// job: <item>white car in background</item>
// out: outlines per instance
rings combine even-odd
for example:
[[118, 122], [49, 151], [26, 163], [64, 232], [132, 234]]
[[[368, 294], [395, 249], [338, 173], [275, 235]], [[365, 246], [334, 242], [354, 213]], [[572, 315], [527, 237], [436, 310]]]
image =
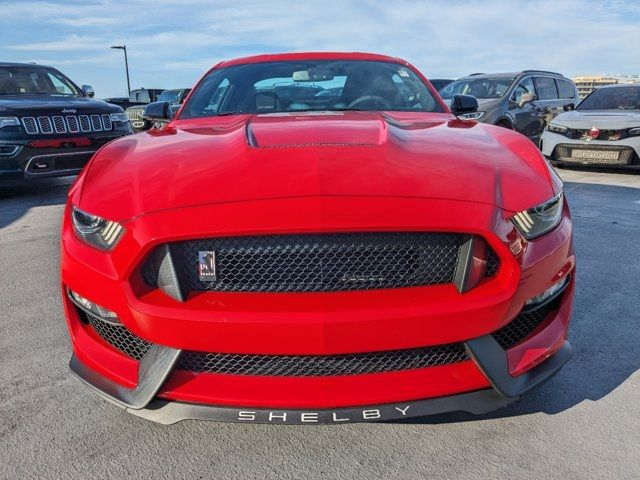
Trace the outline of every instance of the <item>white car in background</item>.
[[640, 85], [623, 85], [604, 86], [594, 91], [581, 102], [575, 110], [558, 115], [546, 127], [541, 137], [540, 146], [543, 154], [555, 165], [583, 165], [603, 167], [611, 167], [640, 168]]

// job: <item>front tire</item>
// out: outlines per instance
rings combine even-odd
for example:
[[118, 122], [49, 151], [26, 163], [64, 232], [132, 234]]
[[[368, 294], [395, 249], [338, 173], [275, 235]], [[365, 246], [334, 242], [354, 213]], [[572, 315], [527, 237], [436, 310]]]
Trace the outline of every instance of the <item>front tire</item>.
[[513, 128], [511, 124], [508, 121], [504, 120], [499, 120], [495, 125], [500, 127], [505, 128], [512, 130], [513, 130]]

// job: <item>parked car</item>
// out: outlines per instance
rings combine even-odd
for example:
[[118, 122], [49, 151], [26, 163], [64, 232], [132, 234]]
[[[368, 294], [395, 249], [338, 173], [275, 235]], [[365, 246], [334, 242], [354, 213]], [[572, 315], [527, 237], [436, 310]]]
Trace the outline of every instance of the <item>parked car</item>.
[[435, 89], [439, 91], [456, 80], [452, 79], [429, 79], [430, 83], [432, 84]]
[[484, 74], [480, 73], [461, 78], [439, 91], [444, 100], [450, 100], [454, 94], [467, 94], [476, 97], [479, 103], [479, 111], [465, 117], [484, 123], [489, 123], [516, 130], [528, 137], [537, 144], [546, 124], [557, 115], [573, 107], [579, 103], [578, 91], [574, 83], [569, 79], [558, 73], [534, 70], [526, 70], [521, 72]]
[[[164, 102], [168, 103], [168, 110], [169, 118], [173, 118], [188, 95], [191, 89], [189, 88], [185, 88], [181, 89], [164, 90], [157, 99], [156, 102]], [[142, 107], [142, 115], [138, 112], [133, 113], [134, 109], [131, 109], [131, 116], [137, 117], [141, 115], [141, 120], [132, 121], [132, 125], [135, 131], [140, 131], [147, 130], [153, 126], [160, 129], [167, 121], [156, 120], [155, 122], [151, 122], [149, 118], [145, 115], [146, 106], [151, 105], [151, 103]]]
[[628, 85], [620, 84], [600, 87], [587, 96], [574, 110], [561, 114], [548, 124], [542, 136], [541, 147], [543, 154], [557, 166], [572, 165], [582, 165], [608, 167], [640, 168], [640, 85]]
[[129, 97], [115, 97], [104, 99], [105, 101], [119, 106], [125, 110], [132, 106], [143, 105], [156, 101], [158, 96], [165, 90], [161, 89], [154, 89], [141, 88], [130, 91]]
[[[418, 70], [405, 61], [377, 54], [325, 53], [266, 55], [225, 61], [206, 73], [170, 125], [119, 140], [100, 150], [68, 196], [61, 241], [61, 288], [73, 350], [70, 369], [96, 392], [140, 416], [168, 424], [189, 418], [272, 423], [335, 423], [391, 420], [459, 410], [480, 413], [504, 406], [552, 377], [570, 358], [572, 348], [566, 340], [574, 296], [574, 260], [571, 219], [559, 179], [535, 145], [517, 133], [455, 117], [477, 110], [476, 98], [455, 94], [449, 110]], [[155, 119], [168, 120], [168, 101], [147, 106]], [[286, 86], [298, 89], [281, 98], [277, 92]], [[339, 88], [330, 95], [318, 95], [317, 89]]]
[[73, 175], [79, 172], [96, 150], [112, 140], [131, 133], [127, 117], [121, 108], [93, 98], [93, 89], [86, 84], [81, 88], [56, 69], [44, 65], [13, 63], [0, 63], [0, 184], [5, 184], [46, 177]]

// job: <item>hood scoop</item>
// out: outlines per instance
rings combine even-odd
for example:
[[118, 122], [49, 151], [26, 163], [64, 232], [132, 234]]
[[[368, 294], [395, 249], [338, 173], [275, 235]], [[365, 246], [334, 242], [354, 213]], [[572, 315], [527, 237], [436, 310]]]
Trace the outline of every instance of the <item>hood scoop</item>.
[[346, 121], [341, 113], [333, 114], [322, 112], [322, 114], [284, 114], [264, 116], [254, 116], [246, 125], [246, 135], [249, 146], [256, 148], [327, 147], [356, 147], [377, 146], [386, 142], [387, 136], [387, 124], [381, 116], [376, 114], [365, 114], [362, 119], [355, 120], [351, 118]]

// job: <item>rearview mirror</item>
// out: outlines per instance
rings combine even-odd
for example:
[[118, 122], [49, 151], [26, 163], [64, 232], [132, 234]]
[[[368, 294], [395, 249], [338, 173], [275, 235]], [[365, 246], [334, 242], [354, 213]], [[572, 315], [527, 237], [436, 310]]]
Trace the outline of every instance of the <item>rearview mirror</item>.
[[535, 94], [531, 93], [523, 93], [521, 97], [519, 102], [518, 103], [519, 107], [521, 108], [526, 104], [534, 101], [536, 98]]
[[89, 97], [92, 98], [95, 96], [95, 92], [92, 86], [88, 85], [82, 85], [82, 87], [81, 88], [84, 94]]
[[478, 103], [477, 99], [473, 96], [469, 95], [463, 95], [454, 95], [451, 102], [450, 108], [452, 113], [457, 116], [463, 114], [476, 112], [478, 109]]
[[563, 106], [563, 110], [566, 112], [567, 111], [571, 111], [575, 109], [575, 105], [574, 103], [570, 103]]
[[327, 68], [322, 68], [318, 67], [307, 70], [295, 71], [292, 76], [293, 81], [298, 82], [310, 82], [325, 81], [329, 81], [334, 79], [334, 75], [332, 70]]
[[152, 121], [161, 120], [167, 120], [171, 118], [170, 113], [170, 107], [169, 102], [154, 102], [148, 104], [145, 108], [143, 115], [143, 117]]

